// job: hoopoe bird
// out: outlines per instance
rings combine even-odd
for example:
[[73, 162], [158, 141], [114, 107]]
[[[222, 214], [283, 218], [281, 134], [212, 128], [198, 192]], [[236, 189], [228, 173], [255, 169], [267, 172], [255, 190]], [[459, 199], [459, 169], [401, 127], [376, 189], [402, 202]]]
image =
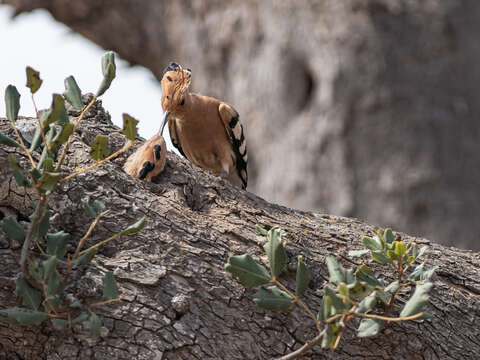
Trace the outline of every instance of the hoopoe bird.
[[192, 163], [225, 179], [234, 184], [246, 189], [248, 180], [247, 167], [247, 149], [243, 126], [235, 109], [230, 105], [214, 98], [189, 92], [192, 74], [190, 69], [183, 69], [179, 64], [172, 62], [164, 71], [161, 81], [162, 98], [161, 99], [162, 107], [165, 112], [160, 131], [161, 135], [167, 122], [172, 143], [184, 157]]
[[161, 134], [156, 134], [146, 142], [131, 155], [130, 155], [124, 165], [125, 172], [132, 176], [143, 180], [150, 181], [156, 176], [162, 172], [165, 166], [166, 160], [166, 146], [165, 141]]

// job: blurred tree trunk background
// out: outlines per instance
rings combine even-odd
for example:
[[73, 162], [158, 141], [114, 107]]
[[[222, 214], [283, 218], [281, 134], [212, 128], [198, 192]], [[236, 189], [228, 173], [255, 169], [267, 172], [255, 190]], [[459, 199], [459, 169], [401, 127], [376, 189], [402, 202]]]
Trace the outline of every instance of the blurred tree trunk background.
[[476, 0], [346, 0], [260, 1], [186, 0], [182, 1], [86, 0], [2, 0], [16, 8], [17, 13], [45, 8], [58, 20], [105, 48], [114, 50], [131, 63], [148, 67], [160, 79], [164, 67], [173, 60], [193, 69], [193, 91], [221, 98], [233, 104], [246, 124], [250, 164], [250, 190], [272, 201], [293, 207], [362, 218], [376, 224], [430, 237], [448, 244], [479, 249], [480, 222], [476, 219], [480, 209], [480, 132], [478, 124], [480, 80], [480, 48], [477, 35], [480, 31], [480, 2]]

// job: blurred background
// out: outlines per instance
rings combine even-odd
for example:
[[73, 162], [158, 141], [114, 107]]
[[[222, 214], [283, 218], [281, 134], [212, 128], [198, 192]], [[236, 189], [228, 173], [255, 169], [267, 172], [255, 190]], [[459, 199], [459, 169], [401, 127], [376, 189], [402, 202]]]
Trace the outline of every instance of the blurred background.
[[[161, 113], [159, 80], [165, 66], [173, 60], [193, 70], [192, 91], [224, 99], [237, 109], [246, 128], [249, 153], [249, 191], [273, 202], [300, 209], [356, 217], [382, 227], [391, 226], [397, 230], [454, 246], [480, 250], [480, 211], [480, 128], [478, 123], [480, 88], [480, 2], [476, 0], [306, 0], [185, 0], [181, 1], [47, 0], [0, 0], [0, 23], [0, 88], [12, 82], [20, 89], [25, 82], [25, 66], [30, 65], [41, 72], [44, 82], [37, 101], [44, 107], [49, 105], [51, 92], [62, 92], [64, 77], [73, 74], [84, 92], [96, 90], [101, 78], [99, 60], [105, 49], [115, 50], [125, 62], [119, 62], [118, 76], [102, 101], [117, 125], [123, 111], [140, 119], [140, 135], [150, 137], [158, 128]], [[28, 108], [28, 93], [24, 90], [22, 99], [23, 115], [33, 115], [33, 108]]]

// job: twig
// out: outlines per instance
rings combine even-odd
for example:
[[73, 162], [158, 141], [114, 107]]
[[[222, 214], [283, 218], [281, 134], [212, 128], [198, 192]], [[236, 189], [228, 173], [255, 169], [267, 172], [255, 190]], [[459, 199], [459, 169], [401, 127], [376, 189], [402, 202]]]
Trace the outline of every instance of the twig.
[[276, 360], [290, 360], [295, 359], [302, 355], [320, 342], [325, 334], [326, 330], [324, 330], [318, 334], [315, 338], [310, 341], [308, 341], [301, 347], [293, 352], [279, 358]]
[[41, 216], [41, 212], [47, 200], [47, 196], [45, 195], [40, 197], [33, 215], [33, 222], [30, 227], [25, 238], [21, 252], [20, 265], [22, 272], [25, 272], [25, 265], [28, 254], [32, 236], [34, 231], [40, 222], [42, 218]]
[[34, 94], [31, 94], [32, 101], [36, 114], [37, 121], [40, 129], [42, 140], [45, 145], [47, 149], [47, 151], [50, 151], [50, 149], [49, 145], [48, 145], [45, 137], [44, 128], [40, 121], [39, 117], [39, 113], [34, 99]]
[[26, 147], [21, 136], [16, 127], [14, 121], [11, 121], [11, 125], [16, 135], [22, 149], [29, 159], [33, 167], [37, 169], [37, 166], [30, 152]]
[[80, 252], [80, 256], [81, 255], [90, 251], [104, 244], [121, 236], [122, 234], [123, 233], [118, 233], [94, 245], [87, 249]]
[[287, 292], [287, 294], [293, 298], [294, 302], [295, 302], [303, 308], [308, 313], [315, 323], [319, 332], [321, 332], [321, 325], [319, 321], [318, 321], [316, 317], [307, 305], [302, 302], [297, 296], [288, 290], [285, 286], [280, 283], [277, 279], [273, 278], [272, 282], [286, 292]]
[[116, 157], [126, 151], [135, 144], [132, 140], [129, 144], [121, 149], [102, 160], [96, 162], [92, 165], [85, 168], [79, 170], [61, 179], [60, 182], [63, 182], [80, 174], [88, 171]]
[[89, 109], [95, 102], [97, 97], [93, 97], [91, 101], [89, 103], [82, 111], [76, 123], [75, 123], [73, 132], [68, 139], [62, 151], [62, 153], [55, 169], [54, 172], [58, 172], [59, 169], [63, 163], [64, 160], [67, 152], [68, 152], [69, 147], [73, 138], [73, 134], [77, 129], [79, 124], [83, 118], [85, 114]]
[[73, 257], [73, 260], [77, 259], [80, 254], [80, 251], [85, 241], [91, 234], [101, 217], [107, 213], [108, 213], [108, 211], [104, 211], [98, 215], [97, 216], [91, 224], [85, 235], [80, 239]]
[[356, 316], [381, 320], [392, 322], [396, 322], [412, 320], [416, 319], [424, 315], [424, 312], [422, 312], [406, 317], [402, 317], [394, 318], [377, 315], [373, 314], [357, 313], [354, 315]]
[[46, 303], [48, 304], [50, 308], [56, 316], [57, 314], [58, 316], [57, 312], [52, 304], [48, 298], [48, 297], [45, 280], [44, 278], [42, 281], [42, 288], [43, 294], [45, 298]]
[[34, 239], [34, 240], [37, 247], [41, 254], [45, 256], [46, 254], [45, 252], [39, 243], [37, 238]]
[[122, 296], [120, 296], [117, 298], [111, 299], [100, 302], [94, 303], [88, 306], [91, 308], [106, 305], [115, 302], [121, 301], [123, 300]]

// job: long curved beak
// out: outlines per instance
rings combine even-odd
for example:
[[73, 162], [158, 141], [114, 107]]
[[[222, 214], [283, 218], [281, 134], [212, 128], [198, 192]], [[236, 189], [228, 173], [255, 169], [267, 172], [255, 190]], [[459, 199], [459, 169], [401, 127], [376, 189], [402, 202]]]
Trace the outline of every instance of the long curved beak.
[[170, 114], [168, 111], [165, 111], [161, 126], [159, 133], [163, 136], [163, 132], [166, 124], [167, 124], [168, 120], [168, 118]]

